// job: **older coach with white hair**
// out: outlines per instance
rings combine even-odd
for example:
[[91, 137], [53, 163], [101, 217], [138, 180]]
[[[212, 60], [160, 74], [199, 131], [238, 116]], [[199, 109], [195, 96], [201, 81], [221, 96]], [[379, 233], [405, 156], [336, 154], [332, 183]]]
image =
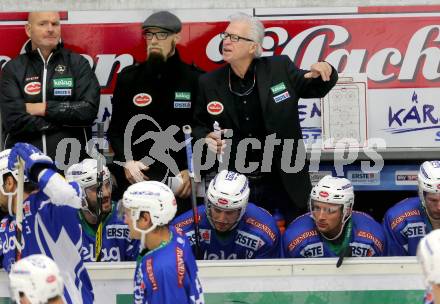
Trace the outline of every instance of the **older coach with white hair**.
[[[309, 71], [298, 69], [287, 56], [260, 57], [262, 53], [262, 43], [264, 36], [264, 27], [259, 20], [242, 13], [233, 15], [225, 31], [221, 33], [223, 57], [226, 65], [201, 77], [199, 83], [199, 93], [195, 110], [195, 121], [194, 134], [196, 138], [204, 138], [210, 151], [220, 153], [230, 150], [229, 167], [227, 153], [223, 157], [223, 164], [219, 167], [226, 166], [231, 170], [246, 174], [250, 182], [251, 192], [250, 200], [271, 211], [279, 208], [288, 221], [305, 211], [311, 186], [303, 142], [298, 142], [302, 137], [297, 108], [299, 98], [316, 98], [325, 96], [335, 84], [338, 78], [337, 72], [328, 62], [319, 62], [312, 65]], [[219, 132], [213, 132], [213, 124], [217, 121], [224, 134], [225, 129], [233, 130], [232, 145], [228, 145], [218, 136]], [[247, 146], [247, 153], [237, 154], [239, 141], [250, 138], [255, 138], [261, 142], [261, 146]], [[271, 143], [275, 147], [269, 158], [267, 154], [262, 165], [266, 136], [275, 134], [277, 139], [265, 144], [267, 149]], [[291, 156], [281, 161], [283, 148], [292, 150]], [[296, 161], [305, 163], [297, 172], [292, 172]]]

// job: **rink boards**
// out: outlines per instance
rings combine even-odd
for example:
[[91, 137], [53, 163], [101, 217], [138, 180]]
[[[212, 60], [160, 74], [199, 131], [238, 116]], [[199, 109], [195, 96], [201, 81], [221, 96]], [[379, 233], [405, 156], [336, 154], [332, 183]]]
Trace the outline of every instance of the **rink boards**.
[[[367, 304], [378, 304], [397, 303], [401, 304], [418, 303], [422, 301], [424, 286], [420, 268], [414, 257], [400, 258], [386, 257], [388, 258], [346, 258], [341, 268], [336, 268], [336, 258], [316, 259], [243, 260], [203, 261], [198, 261], [200, 276], [205, 294], [205, 303], [210, 304], [246, 303], [253, 304], [285, 303], [334, 304], [348, 303]], [[132, 303], [131, 295], [133, 283], [134, 263], [96, 263], [87, 265], [95, 290], [96, 303], [114, 304], [125, 304]], [[9, 294], [6, 273], [0, 272], [0, 303], [9, 303], [7, 298]]]

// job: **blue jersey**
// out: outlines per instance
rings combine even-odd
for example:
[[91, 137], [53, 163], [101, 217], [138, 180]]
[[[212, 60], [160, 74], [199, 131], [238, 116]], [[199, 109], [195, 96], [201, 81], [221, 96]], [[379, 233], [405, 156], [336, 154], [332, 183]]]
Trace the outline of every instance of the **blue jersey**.
[[[118, 214], [114, 204], [110, 214], [108, 214], [103, 223], [101, 257], [100, 262], [121, 261], [132, 261], [136, 260], [139, 250], [140, 243], [139, 240], [131, 240], [129, 236], [129, 228], [122, 220], [118, 218]], [[83, 230], [83, 240], [82, 247], [80, 252], [85, 262], [96, 262], [96, 232], [86, 221], [80, 211], [78, 215], [80, 219]]]
[[432, 291], [432, 287], [430, 285], [426, 290], [424, 296], [424, 302], [422, 303], [427, 304], [434, 304], [434, 296]]
[[[53, 205], [47, 195], [40, 191], [35, 194], [30, 195], [23, 204], [22, 237], [24, 241], [24, 247], [22, 251], [22, 257], [41, 253], [53, 259], [62, 271], [62, 274], [65, 286], [64, 293], [65, 301], [72, 304], [83, 303], [93, 303], [94, 295], [93, 297], [92, 285], [79, 252], [82, 243], [81, 228], [77, 215], [78, 210], [69, 206]], [[5, 270], [10, 271], [11, 265], [15, 262], [17, 241], [16, 240], [15, 217], [7, 216], [0, 221], [0, 232], [1, 252], [3, 255], [3, 266]]]
[[387, 240], [388, 248], [388, 255], [393, 256], [415, 256], [416, 254], [418, 244], [423, 237], [433, 229], [429, 222], [419, 197], [414, 197], [403, 200], [392, 207], [384, 215], [383, 226]]
[[144, 256], [136, 268], [135, 275], [134, 303], [139, 304], [173, 304], [177, 303], [182, 304], [204, 304], [204, 299], [202, 290], [198, 275], [198, 268], [189, 243], [182, 231], [170, 225], [170, 231], [171, 237], [169, 242], [161, 245], [157, 248], [150, 251]]
[[[246, 211], [237, 226], [227, 235], [223, 235], [219, 236], [208, 220], [205, 210], [205, 206], [198, 206], [200, 238], [200, 248], [204, 260], [225, 259], [276, 258], [280, 257], [280, 232], [272, 216], [265, 210], [251, 203], [248, 203]], [[174, 219], [172, 223], [177, 227], [182, 229], [191, 241], [191, 245], [195, 247], [195, 236], [193, 220], [193, 212], [191, 210]]]
[[[296, 258], [337, 257], [337, 253], [332, 250], [327, 240], [318, 232], [315, 222], [310, 213], [306, 213], [293, 221], [286, 230], [283, 236], [283, 252], [285, 257]], [[381, 256], [385, 254], [386, 250], [386, 246], [385, 237], [381, 225], [368, 215], [364, 213], [353, 211], [351, 218], [352, 227], [348, 243], [351, 248], [351, 256]], [[343, 234], [349, 225], [346, 223]]]

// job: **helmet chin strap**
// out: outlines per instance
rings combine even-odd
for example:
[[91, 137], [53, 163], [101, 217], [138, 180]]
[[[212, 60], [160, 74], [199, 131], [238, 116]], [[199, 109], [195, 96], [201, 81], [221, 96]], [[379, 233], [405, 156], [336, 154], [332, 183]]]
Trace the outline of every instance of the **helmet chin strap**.
[[14, 195], [13, 193], [9, 193], [8, 195], [7, 193], [8, 199], [8, 212], [10, 216], [14, 216], [14, 210], [12, 210], [13, 200], [13, 195]]
[[331, 238], [330, 238], [326, 236], [324, 235], [326, 234], [321, 233], [321, 234], [326, 240], [331, 241], [338, 239], [341, 235], [344, 230], [345, 225], [348, 220], [351, 217], [349, 216], [345, 216], [347, 217], [343, 220], [341, 228], [339, 232], [335, 237]]
[[140, 242], [141, 248], [146, 248], [145, 243], [145, 239], [147, 234], [154, 230], [157, 226], [156, 224], [152, 224], [152, 226], [145, 230], [138, 227], [137, 224], [137, 219], [136, 219], [133, 217], [132, 219], [134, 223], [134, 228], [137, 232], [141, 233], [141, 238]]

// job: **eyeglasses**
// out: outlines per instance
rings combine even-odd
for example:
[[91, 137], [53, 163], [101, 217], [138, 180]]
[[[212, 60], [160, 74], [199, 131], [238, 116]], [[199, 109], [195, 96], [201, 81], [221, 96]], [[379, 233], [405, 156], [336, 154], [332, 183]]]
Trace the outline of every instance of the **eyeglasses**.
[[152, 40], [155, 35], [156, 37], [156, 39], [159, 40], [163, 40], [167, 39], [168, 35], [173, 34], [169, 32], [158, 32], [152, 33], [154, 32], [144, 32], [144, 37], [148, 40]]
[[337, 212], [341, 209], [341, 206], [329, 207], [321, 207], [316, 205], [312, 205], [312, 212], [317, 213], [321, 213], [322, 210], [325, 214], [333, 214]]
[[233, 42], [238, 42], [239, 40], [243, 40], [251, 42], [255, 42], [251, 39], [250, 39], [233, 34], [230, 34], [226, 32], [222, 32], [221, 34], [220, 32], [220, 36], [222, 40], [226, 40], [228, 38]]

